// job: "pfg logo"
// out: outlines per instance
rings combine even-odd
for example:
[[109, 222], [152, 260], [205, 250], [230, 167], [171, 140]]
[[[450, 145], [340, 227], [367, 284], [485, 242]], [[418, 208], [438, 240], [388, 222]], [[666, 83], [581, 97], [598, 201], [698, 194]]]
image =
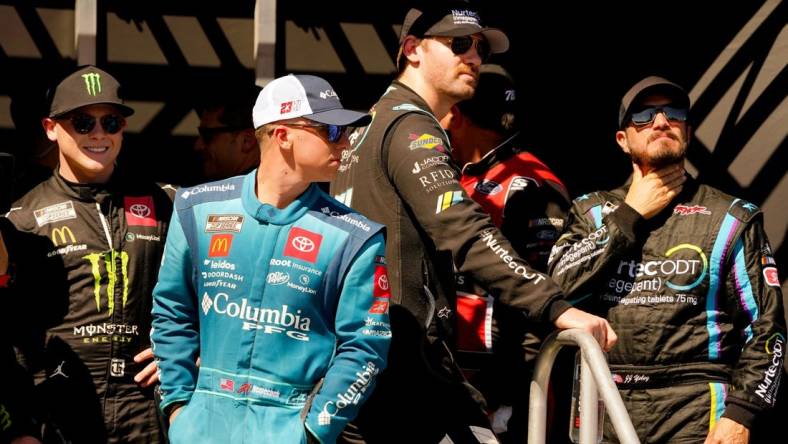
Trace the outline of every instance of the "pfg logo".
[[267, 283], [273, 285], [279, 285], [287, 283], [290, 279], [289, 274], [281, 271], [275, 271], [277, 272], [272, 272], [268, 274], [267, 279]]

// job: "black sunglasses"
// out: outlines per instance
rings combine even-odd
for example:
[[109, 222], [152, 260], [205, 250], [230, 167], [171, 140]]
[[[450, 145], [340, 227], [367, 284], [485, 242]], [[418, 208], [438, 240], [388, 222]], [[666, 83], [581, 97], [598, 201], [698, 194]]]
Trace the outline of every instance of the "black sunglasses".
[[350, 127], [346, 126], [342, 126], [330, 124], [325, 124], [317, 123], [313, 124], [305, 123], [284, 123], [281, 125], [296, 127], [306, 127], [317, 128], [326, 131], [327, 135], [326, 140], [330, 143], [338, 143], [347, 132]]
[[[95, 128], [97, 119], [95, 116], [83, 113], [76, 113], [68, 117], [74, 130], [80, 134], [88, 134]], [[109, 114], [103, 116], [99, 119], [101, 126], [107, 134], [115, 134], [121, 131], [123, 128], [125, 121], [123, 116], [113, 114]]]
[[475, 41], [476, 51], [481, 60], [484, 64], [489, 58], [491, 54], [491, 49], [489, 44], [485, 38], [479, 38], [475, 39], [471, 36], [462, 36], [460, 37], [431, 37], [449, 46], [455, 55], [462, 55], [468, 52], [473, 47]]
[[198, 126], [198, 131], [200, 138], [202, 138], [204, 142], [210, 142], [217, 135], [221, 133], [233, 132], [242, 130], [247, 128], [236, 126], [230, 126], [208, 127]]
[[647, 125], [652, 123], [658, 113], [663, 113], [668, 120], [684, 122], [688, 119], [688, 110], [685, 108], [681, 108], [665, 105], [667, 106], [659, 106], [649, 107], [633, 113], [631, 115], [631, 120], [634, 125], [639, 126]]

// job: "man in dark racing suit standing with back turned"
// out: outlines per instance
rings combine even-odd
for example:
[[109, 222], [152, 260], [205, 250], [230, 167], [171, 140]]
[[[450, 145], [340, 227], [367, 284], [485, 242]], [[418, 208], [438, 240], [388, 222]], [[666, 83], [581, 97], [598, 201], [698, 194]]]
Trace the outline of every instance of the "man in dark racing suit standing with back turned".
[[158, 380], [149, 341], [153, 289], [161, 260], [172, 201], [158, 185], [136, 178], [133, 172], [115, 169], [115, 162], [121, 148], [126, 117], [134, 112], [119, 97], [120, 84], [109, 73], [89, 65], [67, 76], [53, 91], [49, 113], [42, 123], [49, 139], [58, 143], [59, 165], [53, 176], [14, 203], [7, 217], [13, 226], [2, 234], [14, 259], [14, 276], [4, 310], [14, 313], [7, 330], [26, 370], [35, 377], [36, 386], [29, 394], [35, 420], [40, 423], [43, 442], [104, 443], [162, 443], [152, 384]]
[[479, 395], [465, 383], [452, 355], [455, 348], [455, 299], [454, 270], [469, 273], [500, 301], [521, 311], [521, 319], [544, 319], [562, 328], [579, 327], [591, 332], [606, 349], [615, 342], [615, 334], [604, 320], [568, 306], [556, 284], [521, 259], [478, 204], [468, 197], [459, 182], [459, 170], [451, 158], [449, 141], [438, 122], [454, 104], [473, 95], [482, 61], [492, 52], [505, 52], [509, 41], [500, 30], [482, 27], [478, 13], [466, 3], [430, 2], [426, 10], [410, 9], [400, 36], [399, 75], [372, 110], [373, 119], [367, 130], [359, 130], [351, 136], [351, 148], [346, 151], [337, 177], [330, 188], [333, 196], [372, 219], [385, 224], [388, 234], [386, 251], [391, 287], [390, 317], [393, 335], [388, 369], [381, 373], [377, 388], [359, 414], [358, 420], [347, 428], [343, 439], [349, 442], [413, 442], [496, 443]]
[[[757, 207], [685, 176], [684, 157], [690, 134], [688, 119], [689, 97], [681, 87], [660, 77], [647, 77], [632, 87], [622, 100], [616, 141], [632, 159], [633, 173], [631, 184], [610, 192], [598, 192], [575, 199], [566, 231], [555, 245], [548, 264], [552, 275], [578, 304], [605, 313], [621, 339], [609, 354], [610, 368], [642, 443], [747, 443], [754, 419], [774, 406], [780, 382], [785, 344], [785, 330], [781, 291], [774, 259], [763, 228], [763, 216]], [[614, 438], [609, 420], [605, 427], [606, 440]]]

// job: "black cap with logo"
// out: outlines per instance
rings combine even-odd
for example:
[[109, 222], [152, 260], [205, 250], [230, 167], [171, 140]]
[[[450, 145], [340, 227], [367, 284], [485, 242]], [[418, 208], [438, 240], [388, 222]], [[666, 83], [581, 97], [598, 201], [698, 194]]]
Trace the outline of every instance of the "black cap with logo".
[[49, 112], [49, 117], [57, 117], [84, 106], [98, 104], [109, 104], [115, 106], [125, 117], [134, 114], [133, 109], [124, 104], [120, 91], [120, 84], [113, 76], [94, 66], [90, 65], [82, 67], [62, 80], [55, 88], [51, 95], [51, 102]]
[[484, 36], [490, 45], [492, 53], [503, 53], [509, 48], [509, 39], [500, 29], [483, 27], [479, 14], [469, 3], [461, 1], [428, 1], [422, 7], [410, 9], [405, 18], [400, 35], [400, 45], [404, 42], [406, 35], [413, 35], [417, 37], [432, 36], [458, 37], [480, 33]]
[[461, 112], [479, 126], [504, 133], [515, 129], [517, 109], [517, 101], [516, 88], [512, 77], [502, 66], [494, 64], [485, 64], [481, 66], [478, 84], [474, 96], [470, 99], [461, 102], [457, 105]]
[[623, 97], [620, 105], [619, 114], [619, 128], [623, 128], [628, 122], [629, 117], [633, 111], [632, 107], [638, 105], [640, 100], [647, 94], [653, 94], [657, 93], [664, 94], [674, 100], [676, 105], [689, 108], [690, 100], [686, 91], [679, 85], [659, 76], [650, 76], [643, 79], [630, 88]]

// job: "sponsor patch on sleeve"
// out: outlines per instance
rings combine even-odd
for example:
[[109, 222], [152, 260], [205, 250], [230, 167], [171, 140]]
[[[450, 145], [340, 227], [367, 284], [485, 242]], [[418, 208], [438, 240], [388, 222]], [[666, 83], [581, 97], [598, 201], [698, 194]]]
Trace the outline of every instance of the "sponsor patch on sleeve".
[[390, 298], [390, 286], [387, 274], [386, 267], [383, 265], [376, 265], [374, 275], [373, 296], [383, 298]]
[[462, 191], [449, 191], [440, 195], [437, 200], [436, 210], [435, 214], [438, 214], [463, 200]]
[[771, 286], [776, 287], [780, 287], [780, 283], [777, 270], [775, 267], [765, 267], [763, 270], [763, 275], [766, 283]]
[[428, 133], [424, 133], [420, 135], [411, 132], [408, 137], [410, 141], [409, 146], [410, 150], [423, 149], [434, 149], [442, 152], [445, 151], [444, 141], [441, 138]]

